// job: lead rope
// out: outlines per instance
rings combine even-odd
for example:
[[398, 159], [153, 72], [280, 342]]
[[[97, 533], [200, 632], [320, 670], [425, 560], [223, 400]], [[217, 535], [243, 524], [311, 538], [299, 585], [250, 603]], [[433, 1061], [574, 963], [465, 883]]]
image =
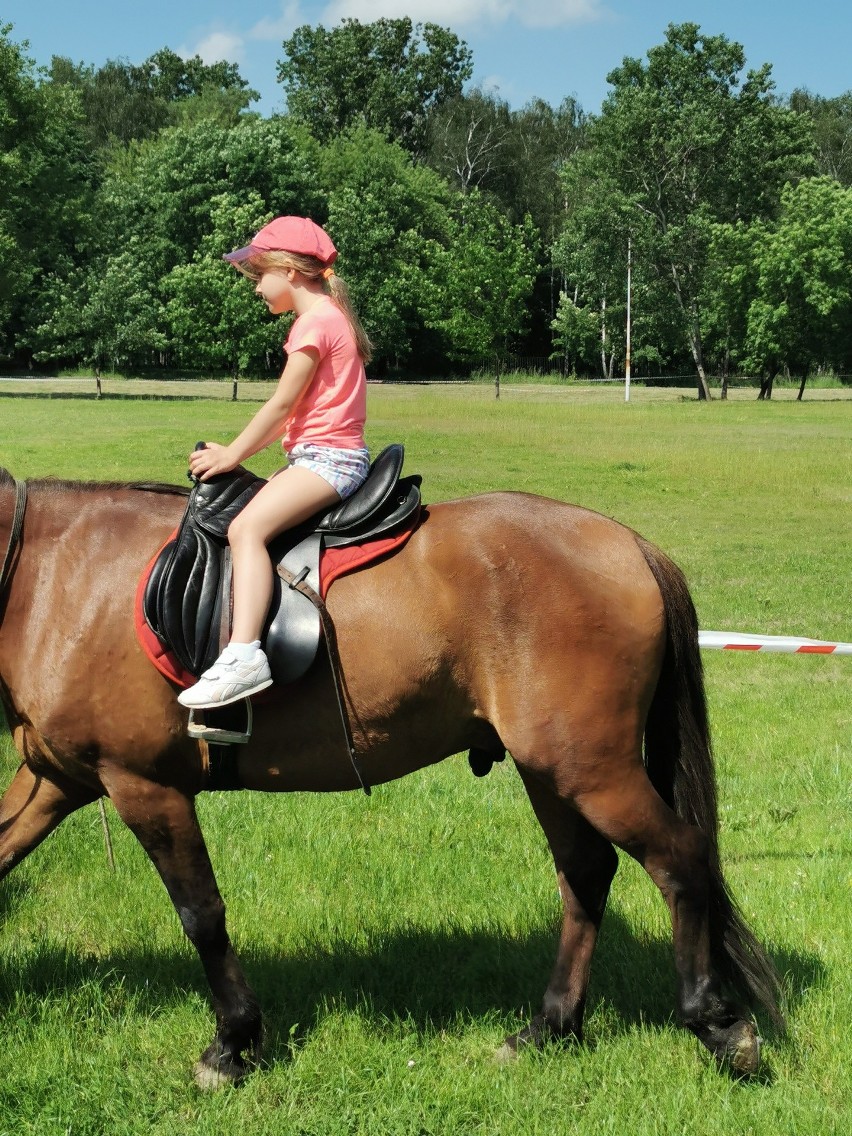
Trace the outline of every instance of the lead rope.
[[22, 534], [24, 517], [27, 500], [27, 489], [26, 482], [19, 482], [13, 478], [16, 494], [15, 507], [9, 539], [0, 574], [0, 603], [2, 603], [5, 589], [11, 577], [12, 562]]
[[[14, 557], [20, 543], [23, 530], [23, 524], [27, 501], [27, 486], [25, 481], [18, 481], [13, 478], [16, 493], [15, 506], [8, 544], [0, 571], [0, 620], [4, 611], [5, 593], [11, 579]], [[115, 872], [115, 863], [110, 833], [102, 796], [98, 801], [108, 862], [111, 870]]]

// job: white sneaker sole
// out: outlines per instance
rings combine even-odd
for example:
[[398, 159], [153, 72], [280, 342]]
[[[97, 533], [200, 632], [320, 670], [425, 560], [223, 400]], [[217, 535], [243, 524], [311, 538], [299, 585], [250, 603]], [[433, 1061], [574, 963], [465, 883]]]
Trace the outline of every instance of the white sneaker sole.
[[183, 706], [189, 709], [213, 709], [229, 705], [259, 693], [272, 685], [274, 680], [270, 678], [258, 683], [241, 692], [219, 700], [196, 701], [185, 700], [185, 695], [191, 695], [192, 687], [178, 695], [178, 702]]

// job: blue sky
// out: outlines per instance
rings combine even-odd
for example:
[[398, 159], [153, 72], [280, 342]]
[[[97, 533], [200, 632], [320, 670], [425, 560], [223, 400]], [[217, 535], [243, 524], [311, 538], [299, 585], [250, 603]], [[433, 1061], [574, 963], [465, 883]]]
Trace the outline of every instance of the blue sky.
[[139, 62], [164, 45], [184, 55], [200, 54], [208, 63], [223, 58], [238, 63], [242, 74], [263, 97], [256, 108], [267, 114], [282, 107], [282, 94], [274, 77], [283, 39], [302, 23], [334, 26], [345, 15], [367, 22], [382, 17], [410, 16], [415, 22], [429, 20], [451, 28], [473, 49], [475, 83], [494, 88], [516, 108], [538, 95], [556, 106], [567, 94], [576, 96], [585, 111], [596, 112], [607, 92], [606, 74], [626, 56], [644, 57], [649, 48], [663, 41], [667, 24], [694, 21], [708, 34], [723, 34], [745, 46], [748, 67], [770, 62], [778, 93], [785, 94], [800, 86], [830, 98], [852, 89], [852, 4], [847, 0], [784, 4], [774, 0], [429, 0], [241, 0], [148, 0], [132, 5], [109, 0], [0, 0], [0, 24], [12, 23], [14, 41], [29, 40], [31, 57], [45, 65], [55, 53], [98, 66], [112, 57]]

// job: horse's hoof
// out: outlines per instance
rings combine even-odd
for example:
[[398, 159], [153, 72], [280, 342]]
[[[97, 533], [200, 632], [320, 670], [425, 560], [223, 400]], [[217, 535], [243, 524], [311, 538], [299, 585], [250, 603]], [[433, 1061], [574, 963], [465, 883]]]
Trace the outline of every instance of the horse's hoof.
[[203, 1056], [194, 1067], [194, 1079], [197, 1086], [202, 1092], [215, 1092], [225, 1088], [237, 1085], [245, 1078], [247, 1070], [244, 1065], [228, 1059], [221, 1058], [208, 1061]]
[[508, 1066], [516, 1063], [518, 1059], [518, 1054], [517, 1047], [511, 1044], [509, 1038], [494, 1052], [494, 1062], [500, 1066]]
[[759, 1068], [761, 1040], [753, 1023], [746, 1021], [739, 1021], [730, 1029], [722, 1058], [723, 1062], [738, 1076], [745, 1078], [755, 1076]]
[[507, 1037], [502, 1046], [494, 1053], [495, 1060], [498, 1064], [506, 1065], [517, 1061], [521, 1050], [528, 1048], [541, 1049], [547, 1035], [547, 1028], [543, 1016], [539, 1015], [523, 1029], [518, 1032]]

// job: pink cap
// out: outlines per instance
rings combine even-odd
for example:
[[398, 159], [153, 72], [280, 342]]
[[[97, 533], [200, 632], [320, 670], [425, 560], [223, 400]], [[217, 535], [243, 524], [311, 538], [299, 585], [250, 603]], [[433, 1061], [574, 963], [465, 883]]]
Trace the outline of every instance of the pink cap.
[[256, 234], [249, 245], [224, 255], [224, 259], [230, 262], [242, 261], [258, 253], [274, 251], [290, 252], [314, 257], [327, 266], [332, 264], [337, 256], [337, 250], [327, 233], [310, 219], [292, 216], [276, 217]]

